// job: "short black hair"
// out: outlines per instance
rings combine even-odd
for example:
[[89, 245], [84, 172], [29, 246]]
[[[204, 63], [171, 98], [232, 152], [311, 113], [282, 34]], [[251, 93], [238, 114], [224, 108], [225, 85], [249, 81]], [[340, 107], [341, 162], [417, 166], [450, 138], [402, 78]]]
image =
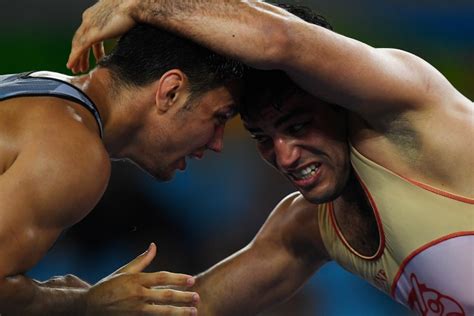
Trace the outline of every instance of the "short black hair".
[[[248, 69], [244, 77], [245, 89], [245, 95], [239, 109], [241, 117], [245, 120], [253, 115], [258, 115], [262, 109], [268, 106], [272, 106], [278, 109], [290, 97], [297, 93], [303, 93], [303, 90], [292, 81], [285, 72], [278, 70], [266, 70]], [[308, 22], [333, 31], [331, 24], [322, 16], [318, 14], [308, 7], [300, 5], [296, 5], [284, 3], [273, 4], [289, 12]]]
[[198, 95], [237, 79], [241, 79], [246, 67], [241, 63], [229, 58], [219, 55], [200, 45], [173, 33], [145, 24], [138, 24], [121, 37], [112, 52], [99, 62], [99, 66], [109, 69], [112, 73], [113, 80], [120, 84], [128, 86], [139, 87], [149, 84], [156, 80], [160, 79], [163, 74], [172, 69], [180, 69], [189, 79], [191, 94]]
[[325, 17], [317, 13], [313, 10], [307, 6], [299, 5], [284, 3], [274, 3], [274, 5], [279, 7], [285, 10], [307, 22], [313, 24], [323, 27], [327, 29], [333, 30], [332, 26]]

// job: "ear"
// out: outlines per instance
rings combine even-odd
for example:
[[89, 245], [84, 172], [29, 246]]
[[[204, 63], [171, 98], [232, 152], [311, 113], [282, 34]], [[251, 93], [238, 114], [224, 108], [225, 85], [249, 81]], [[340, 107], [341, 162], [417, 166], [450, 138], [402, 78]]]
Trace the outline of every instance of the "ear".
[[155, 100], [158, 110], [160, 114], [166, 113], [171, 108], [175, 105], [181, 103], [181, 101], [185, 101], [187, 97], [187, 77], [181, 70], [177, 69], [172, 69], [167, 72], [159, 79], [156, 91]]

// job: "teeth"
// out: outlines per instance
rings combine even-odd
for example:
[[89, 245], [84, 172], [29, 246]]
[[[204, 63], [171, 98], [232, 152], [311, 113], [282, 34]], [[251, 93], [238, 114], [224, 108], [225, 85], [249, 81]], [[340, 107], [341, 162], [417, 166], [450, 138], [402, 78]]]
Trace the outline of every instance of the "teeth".
[[314, 164], [302, 169], [297, 171], [291, 174], [296, 178], [296, 179], [301, 180], [307, 179], [315, 175], [317, 169], [319, 169]]

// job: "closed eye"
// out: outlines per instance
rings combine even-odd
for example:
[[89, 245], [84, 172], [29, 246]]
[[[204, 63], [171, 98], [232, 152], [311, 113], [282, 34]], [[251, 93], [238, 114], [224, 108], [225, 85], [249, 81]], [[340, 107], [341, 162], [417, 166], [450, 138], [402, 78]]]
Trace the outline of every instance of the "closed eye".
[[220, 124], [224, 124], [231, 119], [237, 115], [237, 113], [236, 109], [232, 109], [225, 112], [218, 113], [216, 116], [219, 123]]
[[255, 134], [251, 134], [251, 138], [255, 140], [256, 142], [262, 144], [260, 143], [264, 143], [270, 139], [268, 136], [264, 135]]

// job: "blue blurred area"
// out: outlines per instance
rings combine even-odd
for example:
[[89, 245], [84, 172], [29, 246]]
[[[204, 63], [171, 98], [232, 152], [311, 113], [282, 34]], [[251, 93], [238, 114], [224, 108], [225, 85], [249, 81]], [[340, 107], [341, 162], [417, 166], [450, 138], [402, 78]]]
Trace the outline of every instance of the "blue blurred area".
[[316, 315], [339, 316], [343, 315], [364, 316], [376, 316], [380, 315], [389, 316], [395, 316], [412, 315], [406, 308], [393, 302], [387, 295], [377, 290], [367, 283], [358, 277], [344, 270], [335, 263], [329, 263], [324, 266], [310, 281], [306, 288], [310, 291], [317, 293], [321, 304], [315, 307], [307, 315]]
[[[272, 209], [280, 199], [293, 190], [286, 181], [261, 161], [240, 123], [237, 119], [231, 124], [226, 136], [225, 150], [221, 155], [209, 154], [201, 161], [191, 161], [186, 172], [178, 174], [171, 183], [158, 183], [131, 166], [121, 163], [114, 164], [110, 186], [100, 204], [84, 221], [67, 231], [41, 262], [28, 275], [43, 280], [55, 275], [75, 274], [92, 283], [96, 282], [145, 250], [151, 241], [157, 242], [159, 255], [149, 270], [163, 269], [188, 273], [198, 273], [244, 246], [252, 239]], [[455, 86], [470, 98], [474, 98], [474, 1], [373, 1], [363, 0], [357, 3], [336, 1], [297, 1], [316, 8], [330, 19], [336, 30], [376, 46], [401, 48], [420, 55], [441, 70]], [[1, 3], [0, 12], [0, 36], [2, 40], [0, 73], [22, 71], [32, 69], [47, 69], [64, 72], [70, 38], [75, 26], [79, 24], [82, 10], [94, 1], [69, 1], [67, 5], [60, 1], [22, 1]], [[333, 262], [323, 267], [293, 299], [264, 315], [389, 315], [400, 316], [410, 314], [405, 309], [363, 281], [343, 270]]]
[[[250, 159], [238, 159], [246, 156], [242, 153], [251, 153], [256, 154], [253, 144], [249, 142], [241, 142], [234, 140], [231, 145], [226, 143], [225, 153], [221, 155], [213, 153], [207, 153], [203, 161], [189, 160], [186, 172], [177, 174], [175, 179], [169, 183], [159, 183], [148, 177], [142, 179], [143, 188], [147, 189], [146, 196], [158, 207], [163, 207], [174, 210], [170, 214], [175, 220], [180, 222], [195, 238], [203, 238], [211, 232], [223, 227], [231, 227], [246, 217], [253, 217], [249, 212], [260, 197], [258, 189], [269, 185], [265, 180], [265, 173], [261, 167], [265, 167], [255, 156]], [[229, 160], [234, 160], [233, 164], [229, 164]], [[227, 142], [232, 142], [228, 138]]]

